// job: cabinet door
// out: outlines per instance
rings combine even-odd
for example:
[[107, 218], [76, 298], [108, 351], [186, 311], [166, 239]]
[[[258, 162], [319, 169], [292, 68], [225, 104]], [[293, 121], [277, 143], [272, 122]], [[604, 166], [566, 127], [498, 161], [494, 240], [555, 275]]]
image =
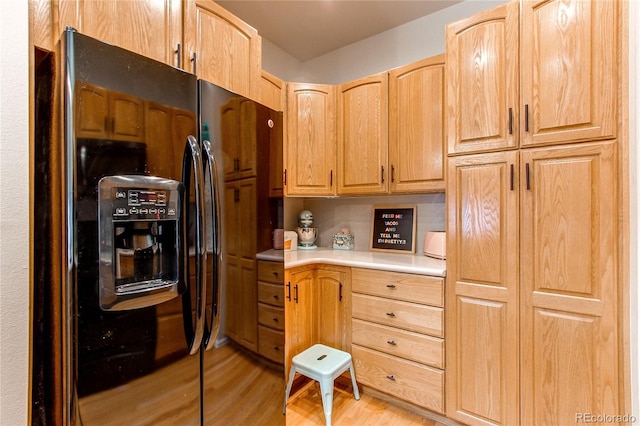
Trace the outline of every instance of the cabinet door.
[[173, 66], [178, 66], [176, 51], [182, 40], [182, 0], [95, 1], [67, 0], [52, 0], [59, 13], [59, 20], [55, 37], [57, 38], [67, 26], [72, 26], [82, 33], [100, 40], [135, 52], [145, 56]]
[[447, 338], [446, 343], [447, 416], [466, 424], [490, 424], [513, 425], [519, 423], [519, 368], [518, 251], [518, 190], [516, 179], [518, 154], [515, 150], [506, 152], [452, 157], [448, 160], [447, 200], [448, 219], [446, 309]]
[[444, 95], [444, 54], [389, 71], [389, 162], [391, 170], [390, 192], [411, 192], [444, 191], [444, 119], [443, 115]]
[[522, 103], [524, 109], [522, 129], [522, 145], [526, 146], [601, 139], [615, 136], [616, 124], [616, 35], [616, 1], [522, 1], [521, 45], [523, 54], [521, 58], [521, 81]]
[[319, 307], [317, 315], [318, 335], [318, 342], [328, 346], [347, 351], [349, 348], [350, 334], [349, 319], [351, 315], [350, 290], [348, 269], [344, 269], [333, 267], [328, 267], [322, 266], [316, 272], [316, 277], [314, 285], [317, 293], [316, 299]]
[[619, 413], [623, 405], [619, 400], [618, 378], [619, 358], [617, 250], [618, 240], [617, 228], [616, 161], [616, 143], [611, 142], [522, 151], [521, 171], [530, 177], [521, 181], [522, 214], [522, 251], [521, 255], [522, 279], [521, 315], [522, 321], [522, 424], [570, 424], [576, 422], [576, 413]]
[[335, 195], [336, 133], [335, 117], [336, 113], [336, 90], [334, 86], [328, 85], [293, 83], [287, 83], [287, 122], [288, 130], [286, 139], [285, 158], [285, 187], [287, 195]]
[[261, 69], [260, 90], [260, 95], [259, 102], [264, 105], [276, 111], [284, 111], [286, 104], [286, 83], [279, 78]]
[[285, 270], [285, 377], [288, 377], [290, 367], [292, 358], [315, 343], [315, 334], [314, 332], [315, 324], [313, 320], [314, 316], [313, 289], [314, 272], [312, 268], [305, 269]]
[[447, 77], [448, 153], [454, 154], [517, 148], [518, 122], [518, 26], [519, 2], [513, 1], [446, 26], [446, 73]]
[[191, 65], [184, 67], [199, 77], [210, 82], [234, 92], [253, 99], [258, 99], [259, 93], [261, 62], [261, 39], [256, 30], [211, 0], [186, 0], [184, 16], [184, 35], [186, 60], [191, 61]]
[[339, 87], [338, 102], [338, 194], [379, 194], [388, 192], [389, 171], [388, 166], [388, 74], [384, 72], [373, 76], [346, 83]]

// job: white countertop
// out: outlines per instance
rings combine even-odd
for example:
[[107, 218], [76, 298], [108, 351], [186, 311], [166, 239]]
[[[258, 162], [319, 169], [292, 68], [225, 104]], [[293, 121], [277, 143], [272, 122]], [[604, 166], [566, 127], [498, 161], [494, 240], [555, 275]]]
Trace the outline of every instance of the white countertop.
[[344, 250], [336, 250], [329, 248], [320, 248], [313, 250], [298, 250], [294, 251], [270, 250], [257, 254], [259, 260], [284, 261], [286, 268], [290, 268], [318, 263], [392, 271], [444, 277], [446, 276], [446, 261], [433, 258], [421, 254], [416, 255], [397, 253]]

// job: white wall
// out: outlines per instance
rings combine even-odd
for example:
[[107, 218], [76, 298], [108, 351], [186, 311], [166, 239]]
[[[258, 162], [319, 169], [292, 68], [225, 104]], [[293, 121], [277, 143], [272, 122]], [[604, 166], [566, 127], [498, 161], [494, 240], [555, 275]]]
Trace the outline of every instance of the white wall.
[[355, 250], [362, 251], [368, 251], [371, 243], [371, 224], [373, 207], [377, 205], [415, 205], [417, 209], [416, 246], [416, 254], [422, 255], [424, 239], [426, 231], [445, 231], [445, 197], [443, 192], [436, 194], [414, 195], [399, 195], [379, 197], [364, 197], [324, 199], [320, 198], [307, 198], [304, 202], [304, 209], [310, 210], [314, 215], [314, 226], [318, 227], [318, 236], [317, 245], [323, 247], [332, 247], [332, 237], [343, 228], [349, 228], [355, 240]]
[[470, 16], [480, 11], [490, 9], [506, 2], [506, 0], [467, 0], [435, 13], [415, 20], [403, 25], [302, 63], [263, 39], [263, 66], [267, 71], [288, 81], [334, 84], [338, 84], [387, 70], [445, 52], [445, 24]]
[[28, 1], [0, 1], [0, 101], [0, 408], [0, 426], [26, 425], [28, 416], [30, 308], [29, 267], [29, 118]]

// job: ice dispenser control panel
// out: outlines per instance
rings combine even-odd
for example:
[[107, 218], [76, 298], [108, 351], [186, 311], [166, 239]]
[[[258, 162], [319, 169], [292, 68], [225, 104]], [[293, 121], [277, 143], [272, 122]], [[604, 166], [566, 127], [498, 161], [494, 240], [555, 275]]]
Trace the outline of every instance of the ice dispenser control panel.
[[181, 183], [173, 180], [149, 176], [122, 175], [103, 177], [98, 184], [99, 221], [99, 252], [100, 264], [99, 289], [100, 307], [104, 310], [129, 310], [154, 305], [175, 297], [183, 291], [184, 283], [181, 278], [180, 261], [183, 250], [181, 236], [181, 214], [184, 190]]
[[167, 190], [113, 188], [112, 201], [113, 199], [113, 216], [114, 220], [137, 220], [154, 219], [158, 220], [177, 219], [178, 207], [169, 195]]

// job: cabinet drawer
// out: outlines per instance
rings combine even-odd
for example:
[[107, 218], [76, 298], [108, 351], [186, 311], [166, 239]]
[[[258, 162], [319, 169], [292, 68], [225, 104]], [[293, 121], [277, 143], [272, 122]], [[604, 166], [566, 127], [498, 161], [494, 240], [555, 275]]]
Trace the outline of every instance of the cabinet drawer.
[[273, 284], [260, 281], [258, 283], [258, 301], [263, 303], [281, 307], [285, 306], [284, 305], [284, 288], [283, 283], [277, 284]]
[[365, 269], [352, 268], [352, 291], [360, 293], [364, 293], [384, 297], [442, 307], [444, 306], [444, 278], [411, 274]]
[[442, 413], [444, 409], [444, 371], [410, 361], [405, 360], [353, 344], [352, 349], [352, 354], [357, 381], [362, 384], [428, 409]]
[[352, 316], [356, 318], [403, 329], [427, 334], [438, 337], [444, 337], [443, 326], [444, 314], [444, 310], [441, 308], [372, 296], [354, 293], [352, 295]]
[[279, 330], [284, 330], [284, 308], [275, 307], [270, 305], [259, 303], [258, 306], [258, 323]]
[[444, 340], [439, 338], [404, 330], [354, 319], [352, 322], [352, 342], [356, 344], [380, 351], [385, 353], [432, 366], [438, 368], [444, 368]]
[[284, 284], [284, 263], [282, 262], [258, 261], [258, 280], [278, 284]]
[[261, 325], [258, 327], [259, 341], [259, 353], [263, 356], [275, 362], [284, 363], [284, 332], [271, 329]]

